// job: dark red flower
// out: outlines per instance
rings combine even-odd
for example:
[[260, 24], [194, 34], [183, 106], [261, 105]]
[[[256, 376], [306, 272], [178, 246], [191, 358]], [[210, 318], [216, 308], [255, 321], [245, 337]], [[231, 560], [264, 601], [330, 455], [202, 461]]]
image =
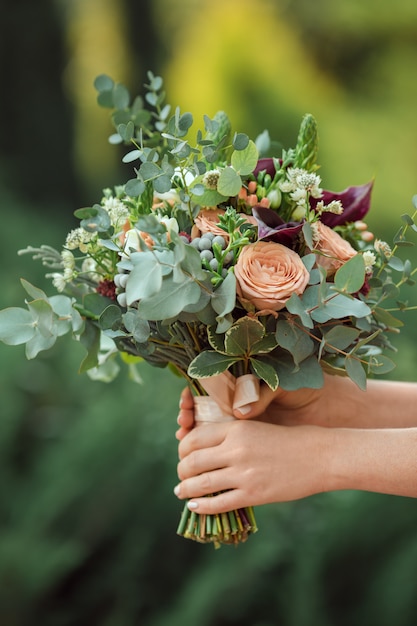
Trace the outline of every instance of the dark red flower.
[[98, 283], [96, 290], [99, 294], [112, 300], [116, 300], [116, 287], [114, 281], [109, 279], [104, 279]]

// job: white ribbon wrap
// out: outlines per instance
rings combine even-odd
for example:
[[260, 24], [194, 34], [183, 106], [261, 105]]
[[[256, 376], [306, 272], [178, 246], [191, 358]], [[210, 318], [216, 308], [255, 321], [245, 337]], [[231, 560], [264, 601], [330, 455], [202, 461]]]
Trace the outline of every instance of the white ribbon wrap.
[[260, 380], [251, 374], [244, 375], [236, 378], [229, 372], [225, 372], [216, 376], [200, 380], [201, 384], [209, 396], [198, 396], [194, 398], [195, 406], [195, 420], [198, 424], [206, 422], [225, 422], [234, 420], [233, 411], [251, 403], [256, 402], [259, 398]]

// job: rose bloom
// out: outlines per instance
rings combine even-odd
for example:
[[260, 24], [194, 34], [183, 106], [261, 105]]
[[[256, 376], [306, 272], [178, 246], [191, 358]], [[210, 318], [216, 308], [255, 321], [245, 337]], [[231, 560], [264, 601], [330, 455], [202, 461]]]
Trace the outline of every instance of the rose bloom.
[[237, 282], [237, 295], [242, 301], [246, 300], [253, 304], [256, 309], [277, 311], [282, 309], [293, 293], [300, 295], [304, 292], [309, 280], [309, 273], [297, 253], [283, 245], [273, 242], [258, 241], [243, 248], [234, 269]]
[[[219, 220], [219, 215], [223, 215], [225, 211], [216, 207], [212, 209], [202, 209], [195, 219], [195, 223], [191, 232], [191, 238], [193, 239], [209, 232], [215, 235], [222, 235], [227, 241], [229, 237], [228, 233], [221, 229], [218, 224]], [[241, 215], [245, 217], [246, 221], [257, 226], [257, 220], [251, 215], [242, 214]]]
[[317, 255], [316, 263], [327, 270], [328, 275], [332, 275], [345, 263], [358, 253], [357, 251], [335, 231], [318, 220], [315, 225], [317, 241], [314, 248], [322, 253]]

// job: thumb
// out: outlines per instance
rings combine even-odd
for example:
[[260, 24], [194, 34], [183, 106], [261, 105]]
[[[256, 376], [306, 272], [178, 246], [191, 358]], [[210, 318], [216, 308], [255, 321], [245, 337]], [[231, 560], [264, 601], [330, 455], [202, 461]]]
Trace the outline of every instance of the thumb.
[[232, 412], [237, 419], [249, 419], [261, 415], [269, 405], [273, 399], [283, 392], [282, 390], [278, 389], [274, 391], [267, 385], [262, 385], [260, 389], [260, 396], [258, 401], [240, 407]]

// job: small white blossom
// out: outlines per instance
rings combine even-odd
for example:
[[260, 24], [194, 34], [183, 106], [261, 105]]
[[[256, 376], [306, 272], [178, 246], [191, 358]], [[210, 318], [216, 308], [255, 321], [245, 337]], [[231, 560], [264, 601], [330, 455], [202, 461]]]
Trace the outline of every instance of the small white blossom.
[[63, 266], [66, 270], [68, 268], [72, 270], [73, 270], [75, 266], [75, 260], [74, 256], [70, 250], [66, 249], [63, 249], [61, 253], [61, 257]]
[[125, 223], [129, 216], [129, 211], [125, 204], [119, 199], [113, 196], [109, 196], [104, 198], [102, 202], [102, 206], [108, 213], [112, 224], [117, 231]]
[[295, 188], [294, 184], [291, 182], [287, 180], [279, 183], [279, 187], [280, 189], [283, 193], [287, 193], [293, 191]]
[[392, 251], [388, 243], [379, 239], [376, 239], [374, 243], [374, 247], [377, 253], [382, 255], [386, 257], [390, 257], [392, 253]]
[[318, 213], [329, 212], [337, 215], [341, 215], [342, 214], [344, 209], [340, 200], [335, 200], [328, 203], [330, 204], [325, 205], [323, 201], [319, 201], [316, 206], [316, 210]]
[[291, 199], [298, 204], [300, 204], [305, 205], [306, 201], [307, 194], [306, 190], [302, 188], [298, 188], [290, 194]]
[[72, 279], [73, 281], [74, 276], [74, 272], [73, 268], [67, 267], [64, 270], [63, 277], [66, 282], [71, 282]]
[[140, 251], [141, 249], [140, 239], [140, 235], [139, 231], [135, 228], [126, 231], [125, 237], [123, 251], [120, 256], [125, 259], [130, 258], [131, 251]]
[[204, 175], [202, 181], [203, 183], [207, 188], [216, 190], [217, 188], [220, 172], [217, 168], [212, 170], [208, 170]]
[[363, 252], [363, 258], [365, 265], [365, 271], [369, 274], [372, 270], [372, 268], [376, 261], [376, 257], [374, 253], [368, 250]]
[[81, 252], [86, 253], [88, 250], [88, 245], [91, 241], [95, 233], [90, 233], [80, 227], [79, 227], [69, 232], [65, 243], [65, 247], [70, 250], [76, 249], [78, 248]]
[[168, 232], [169, 233], [173, 231], [178, 234], [179, 232], [179, 226], [177, 221], [175, 218], [163, 217], [158, 217], [159, 221], [165, 225]]
[[53, 286], [58, 290], [56, 291], [60, 292], [60, 293], [64, 291], [66, 286], [67, 282], [62, 274], [56, 273], [47, 275], [47, 277], [52, 279]]

